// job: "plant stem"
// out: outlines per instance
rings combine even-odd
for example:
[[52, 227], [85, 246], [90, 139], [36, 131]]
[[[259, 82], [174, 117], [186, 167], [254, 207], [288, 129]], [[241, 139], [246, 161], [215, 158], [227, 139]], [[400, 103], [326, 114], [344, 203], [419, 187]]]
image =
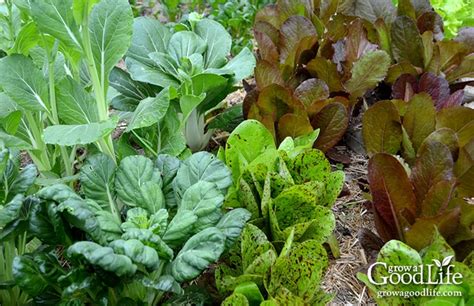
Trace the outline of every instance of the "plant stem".
[[[108, 104], [106, 98], [106, 91], [105, 76], [102, 76], [102, 83], [98, 74], [92, 50], [90, 39], [90, 35], [88, 29], [89, 17], [87, 13], [85, 13], [83, 19], [82, 26], [83, 28], [82, 32], [83, 36], [83, 48], [85, 53], [88, 66], [88, 70], [91, 77], [94, 92], [96, 100], [96, 104], [99, 117], [99, 121], [104, 121], [109, 119], [108, 108]], [[102, 152], [109, 155], [116, 163], [115, 152], [111, 135], [109, 135], [97, 142], [97, 145]], [[86, 7], [89, 5], [86, 2]]]
[[[55, 74], [54, 60], [55, 62], [54, 56], [51, 57], [50, 50], [46, 50], [48, 62], [49, 92], [50, 100], [50, 104], [53, 124], [57, 125], [60, 123], [58, 114], [55, 87], [55, 77], [54, 72]], [[65, 171], [67, 176], [72, 176], [73, 174], [72, 166], [69, 160], [69, 154], [67, 150], [64, 146], [59, 146], [60, 150], [60, 154], [63, 162]], [[72, 181], [70, 184], [72, 185]]]
[[27, 120], [31, 133], [32, 141], [34, 149], [40, 152], [39, 156], [34, 152], [29, 152], [31, 157], [37, 165], [40, 172], [44, 172], [51, 171], [52, 167], [50, 161], [46, 145], [42, 138], [43, 133], [42, 132], [42, 126], [41, 130], [36, 120], [31, 112], [25, 112], [25, 116]]

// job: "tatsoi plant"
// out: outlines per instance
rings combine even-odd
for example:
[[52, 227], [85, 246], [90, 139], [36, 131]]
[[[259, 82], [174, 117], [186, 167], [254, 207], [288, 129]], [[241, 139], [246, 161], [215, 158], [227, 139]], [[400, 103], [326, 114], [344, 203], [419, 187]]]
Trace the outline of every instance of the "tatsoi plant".
[[2, 76], [0, 80], [2, 129], [0, 133], [0, 140], [7, 147], [27, 150], [41, 173], [59, 172], [55, 157], [61, 156], [63, 172], [71, 176], [76, 146], [83, 146], [94, 143], [103, 152], [115, 160], [115, 155], [111, 135], [117, 123], [117, 118], [109, 118], [109, 102], [107, 96], [110, 73], [126, 52], [131, 41], [133, 17], [129, 3], [125, 0], [80, 1], [64, 0], [54, 0], [42, 1], [15, 1], [21, 11], [25, 25], [17, 35], [14, 49], [9, 51], [9, 55], [0, 61]]
[[237, 251], [238, 256], [233, 256], [223, 264], [219, 265], [216, 271], [216, 282], [218, 290], [224, 297], [228, 296], [221, 305], [260, 305], [265, 301], [271, 305], [303, 305], [307, 304], [318, 305], [323, 305], [331, 300], [331, 296], [322, 291], [320, 284], [328, 263], [328, 258], [325, 248], [316, 240], [307, 240], [301, 243], [293, 241], [294, 234], [290, 234], [281, 251], [278, 254], [274, 246], [267, 238], [263, 232], [254, 225], [249, 224], [243, 229], [240, 247]]
[[[369, 290], [373, 299], [381, 306], [391, 305], [470, 305], [474, 300], [474, 292], [473, 253], [462, 262], [456, 261], [454, 251], [436, 231], [429, 244], [420, 251], [414, 249], [400, 241], [392, 240], [385, 244], [379, 253], [376, 263], [367, 274], [358, 273], [358, 278], [365, 283]], [[422, 296], [422, 292], [438, 293], [438, 296]], [[384, 295], [384, 293], [398, 291], [400, 295]]]
[[[226, 191], [232, 183], [231, 173], [223, 163], [209, 153], [200, 152], [183, 161], [161, 154], [155, 162], [143, 156], [131, 156], [124, 158], [117, 167], [108, 155], [101, 154], [90, 157], [81, 169], [80, 176], [82, 197], [77, 194], [67, 186], [59, 184], [43, 188], [30, 199], [36, 204], [29, 206], [19, 206], [26, 216], [20, 221], [28, 223], [23, 229], [28, 237], [35, 237], [44, 243], [41, 248], [32, 253], [16, 257], [13, 266], [13, 275], [16, 284], [25, 291], [37, 302], [48, 300], [56, 304], [70, 302], [93, 303], [102, 299], [114, 305], [130, 302], [152, 305], [159, 303], [165, 292], [182, 293], [180, 283], [194, 279], [212, 263], [218, 260], [221, 254], [233, 244], [250, 215], [245, 209], [236, 209], [225, 213], [222, 208]], [[6, 225], [17, 228], [17, 218]], [[57, 244], [63, 247], [65, 252], [58, 252]]]
[[12, 226], [8, 224], [15, 219], [21, 228], [26, 228], [26, 223], [27, 213], [21, 210], [24, 201], [26, 206], [33, 205], [33, 202], [28, 200], [26, 196], [33, 184], [37, 175], [37, 171], [34, 165], [29, 165], [20, 170], [18, 154], [3, 149], [0, 153], [0, 236], [2, 242], [0, 246], [0, 301], [6, 305], [27, 304], [29, 298], [26, 292], [21, 290], [15, 283], [12, 271], [13, 262], [16, 255], [21, 255], [27, 252], [30, 248], [35, 246], [28, 245], [28, 240], [27, 235], [16, 230], [17, 226]]
[[314, 5], [312, 1], [303, 2], [279, 1], [277, 6], [267, 6], [256, 14], [254, 29], [259, 55], [255, 72], [256, 89], [248, 94], [244, 102], [244, 113], [247, 117], [261, 121], [271, 132], [278, 143], [282, 141], [288, 136], [297, 137], [308, 133], [315, 129], [320, 129], [320, 134], [315, 146], [324, 151], [332, 147], [342, 138], [348, 125], [353, 106], [368, 92], [375, 88], [385, 77], [390, 64], [390, 56], [373, 43], [369, 26], [361, 19], [342, 14], [338, 11], [337, 0], [331, 5]]
[[285, 241], [292, 231], [295, 241], [303, 241], [307, 239], [313, 239], [323, 243], [330, 237], [335, 225], [335, 219], [331, 209], [342, 188], [344, 177], [343, 171], [331, 172], [331, 166], [321, 151], [311, 148], [317, 136], [316, 132], [297, 139], [288, 138], [277, 148], [269, 131], [260, 123], [254, 120], [247, 120], [237, 127], [228, 139], [225, 150], [221, 150], [220, 158], [225, 161], [231, 170], [235, 184], [229, 194], [226, 205], [232, 207], [243, 207], [252, 213], [253, 222], [261, 227], [272, 241]]
[[[191, 19], [189, 25], [180, 24], [174, 32], [156, 20], [142, 17], [135, 19], [132, 44], [126, 56], [126, 65], [129, 73], [118, 71], [121, 76], [113, 85], [121, 94], [112, 101], [112, 106], [119, 110], [133, 112], [127, 129], [139, 142], [158, 153], [165, 152], [176, 155], [182, 152], [187, 144], [192, 151], [199, 151], [207, 145], [213, 131], [207, 123], [215, 110], [221, 108], [223, 99], [236, 88], [236, 83], [252, 74], [256, 60], [248, 48], [244, 49], [232, 59], [228, 60], [233, 40], [222, 25], [209, 19]], [[156, 137], [145, 136], [154, 133]], [[160, 92], [156, 96], [152, 92]], [[140, 88], [147, 88], [146, 92]]]

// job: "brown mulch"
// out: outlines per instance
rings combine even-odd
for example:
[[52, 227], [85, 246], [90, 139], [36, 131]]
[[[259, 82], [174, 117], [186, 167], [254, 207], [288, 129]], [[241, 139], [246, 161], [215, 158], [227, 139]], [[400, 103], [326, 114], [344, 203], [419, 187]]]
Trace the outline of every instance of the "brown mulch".
[[363, 272], [368, 263], [364, 251], [359, 243], [358, 234], [361, 229], [373, 230], [373, 217], [368, 207], [368, 202], [364, 196], [366, 192], [367, 158], [363, 155], [348, 151], [352, 161], [344, 170], [346, 177], [346, 187], [348, 195], [339, 198], [334, 206], [333, 210], [336, 217], [336, 228], [335, 232], [340, 248], [340, 257], [330, 259], [329, 267], [322, 284], [322, 288], [328, 292], [336, 295], [330, 305], [374, 305], [373, 301], [369, 298], [365, 285], [358, 280], [356, 274], [359, 272]]

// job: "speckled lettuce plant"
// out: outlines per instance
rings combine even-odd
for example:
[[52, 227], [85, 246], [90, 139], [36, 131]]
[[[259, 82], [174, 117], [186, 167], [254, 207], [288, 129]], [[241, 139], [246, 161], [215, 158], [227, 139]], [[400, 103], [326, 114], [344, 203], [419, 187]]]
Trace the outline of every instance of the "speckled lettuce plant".
[[[226, 191], [232, 183], [231, 174], [225, 165], [210, 153], [200, 152], [183, 161], [161, 154], [155, 162], [143, 156], [131, 156], [123, 159], [117, 167], [108, 155], [94, 155], [87, 160], [80, 172], [81, 196], [65, 185], [57, 184], [43, 188], [29, 199], [35, 204], [22, 203], [21, 209], [27, 211], [25, 220], [27, 227], [23, 229], [28, 237], [35, 237], [43, 243], [41, 248], [32, 253], [16, 257], [13, 266], [13, 273], [16, 284], [31, 295], [36, 302], [43, 301], [92, 303], [102, 298], [112, 304], [131, 302], [153, 305], [159, 302], [165, 292], [182, 293], [180, 283], [194, 279], [212, 263], [218, 260], [221, 254], [233, 244], [250, 215], [245, 209], [236, 209], [225, 213], [222, 208]], [[7, 226], [15, 227], [18, 219], [11, 221]], [[64, 249], [64, 253], [56, 251], [58, 245]], [[60, 262], [68, 262], [67, 266], [61, 265]], [[51, 268], [41, 269], [44, 264]]]
[[263, 232], [254, 225], [248, 224], [242, 233], [240, 249], [236, 250], [237, 255], [225, 264], [221, 264], [216, 271], [216, 279], [217, 287], [222, 295], [227, 297], [221, 305], [299, 305], [312, 304], [323, 305], [330, 301], [332, 297], [324, 292], [319, 286], [328, 264], [328, 259], [325, 248], [317, 240], [307, 240], [300, 243], [293, 241], [293, 232], [289, 235], [281, 251], [277, 252], [274, 246], [267, 238]]
[[[474, 294], [473, 253], [462, 262], [456, 261], [454, 251], [438, 232], [434, 232], [429, 244], [420, 251], [414, 249], [400, 241], [392, 240], [386, 243], [381, 250], [377, 258], [377, 262], [391, 266], [408, 266], [413, 267], [423, 265], [427, 270], [427, 265], [432, 265], [431, 282], [447, 281], [440, 279], [437, 273], [442, 269], [446, 272], [447, 268], [444, 266], [452, 265], [451, 274], [458, 273], [462, 274], [462, 279], [457, 279], [461, 284], [428, 284], [427, 273], [423, 276], [425, 280], [424, 284], [417, 284], [413, 283], [405, 284], [400, 283], [396, 285], [389, 283], [382, 285], [373, 284], [369, 280], [368, 275], [362, 273], [358, 273], [358, 278], [366, 284], [373, 298], [380, 306], [391, 305], [470, 305], [474, 300]], [[379, 296], [377, 292], [386, 291], [405, 291], [409, 294], [416, 291], [421, 292], [428, 289], [437, 292], [444, 293], [446, 296], [441, 295], [437, 297], [430, 296], [426, 297], [414, 296], [401, 297], [399, 296]], [[372, 276], [375, 282], [382, 283], [384, 278], [390, 276], [386, 268], [381, 265], [377, 265], [372, 271]], [[449, 295], [453, 291], [457, 291], [461, 292], [461, 296]], [[408, 272], [414, 276], [415, 271]]]
[[331, 166], [321, 151], [311, 148], [317, 136], [317, 131], [295, 139], [289, 137], [277, 148], [269, 131], [259, 122], [255, 120], [247, 120], [240, 124], [233, 132], [228, 139], [225, 150], [220, 150], [220, 158], [224, 160], [231, 170], [235, 184], [229, 194], [226, 205], [232, 207], [244, 207], [252, 213], [253, 222], [263, 229], [272, 241], [284, 241], [293, 230], [295, 241], [303, 241], [307, 239], [313, 239], [323, 243], [331, 234], [336, 223], [331, 208], [340, 192], [344, 181], [344, 173], [340, 171], [331, 172]]

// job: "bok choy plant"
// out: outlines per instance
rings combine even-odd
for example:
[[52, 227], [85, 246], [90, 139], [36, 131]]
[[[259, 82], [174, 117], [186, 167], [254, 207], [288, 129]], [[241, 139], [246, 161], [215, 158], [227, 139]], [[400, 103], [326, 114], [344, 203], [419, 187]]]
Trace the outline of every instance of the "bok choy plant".
[[3, 73], [0, 82], [1, 115], [3, 124], [0, 139], [6, 147], [27, 150], [40, 171], [44, 173], [53, 171], [57, 173], [56, 157], [60, 155], [63, 162], [63, 171], [71, 176], [76, 146], [84, 146], [94, 143], [99, 149], [115, 160], [115, 155], [111, 135], [117, 123], [117, 118], [109, 118], [109, 102], [107, 98], [110, 73], [126, 52], [131, 41], [133, 17], [129, 3], [125, 0], [77, 0], [49, 0], [43, 1], [33, 0], [28, 2], [20, 1], [14, 3], [22, 10], [23, 26], [17, 36], [14, 48], [8, 51], [9, 55], [0, 61], [0, 69]]
[[[244, 49], [237, 55], [228, 61], [232, 43], [232, 39], [225, 29], [217, 22], [207, 19], [200, 19], [196, 17], [187, 24], [180, 24], [174, 32], [156, 20], [143, 17], [135, 19], [132, 44], [126, 56], [126, 64], [128, 72], [118, 70], [114, 72], [112, 86], [120, 93], [111, 104], [116, 110], [133, 112], [127, 131], [131, 133], [139, 143], [153, 153], [166, 153], [177, 155], [182, 152], [187, 144], [192, 151], [199, 151], [206, 146], [216, 125], [208, 122], [214, 111], [221, 108], [223, 99], [236, 88], [238, 82], [252, 74], [256, 60], [249, 49]], [[226, 115], [241, 115], [241, 109], [231, 108]]]

